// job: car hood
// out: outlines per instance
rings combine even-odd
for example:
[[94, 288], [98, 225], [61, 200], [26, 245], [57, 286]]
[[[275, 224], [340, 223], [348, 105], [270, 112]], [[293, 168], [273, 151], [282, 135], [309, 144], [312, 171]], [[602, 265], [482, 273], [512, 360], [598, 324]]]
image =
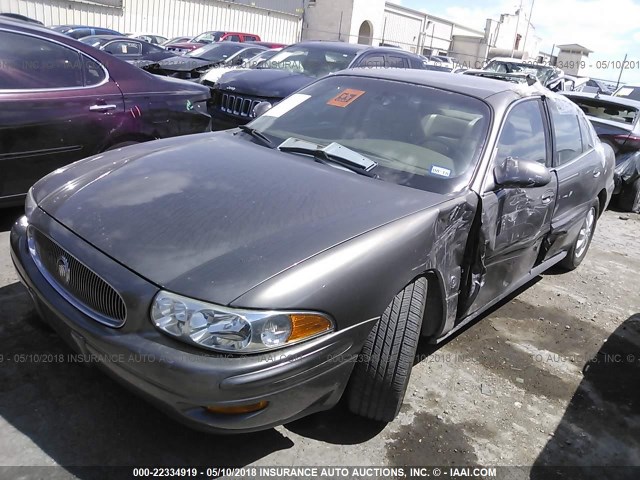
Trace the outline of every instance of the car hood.
[[316, 163], [308, 157], [282, 153], [233, 136], [231, 132], [218, 132], [156, 141], [114, 151], [76, 163], [38, 183], [33, 192], [40, 207], [59, 222], [109, 256], [159, 286], [177, 293], [226, 305], [255, 286], [285, 270], [323, 251], [378, 227], [443, 201], [444, 196], [380, 181]]
[[293, 73], [281, 70], [271, 69], [253, 69], [249, 70], [227, 72], [219, 81], [219, 90], [232, 90], [237, 93], [254, 96], [274, 98], [283, 98], [314, 81], [314, 78], [300, 74]]
[[173, 56], [156, 62], [158, 68], [168, 71], [190, 71], [199, 68], [220, 63], [220, 61], [211, 61], [188, 57], [186, 56]]

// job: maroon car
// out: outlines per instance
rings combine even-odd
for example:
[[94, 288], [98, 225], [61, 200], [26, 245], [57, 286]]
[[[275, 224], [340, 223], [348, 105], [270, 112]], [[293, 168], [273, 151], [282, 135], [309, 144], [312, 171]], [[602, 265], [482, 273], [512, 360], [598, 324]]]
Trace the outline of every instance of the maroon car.
[[85, 157], [123, 146], [155, 139], [210, 131], [210, 118], [205, 104], [210, 97], [209, 88], [188, 82], [152, 75], [105, 52], [48, 29], [13, 20], [0, 20], [0, 140], [0, 161], [2, 168], [0, 179], [0, 206], [20, 203], [33, 183], [53, 170]]
[[224, 41], [247, 42], [254, 42], [261, 41], [261, 39], [258, 35], [254, 34], [236, 32], [210, 31], [209, 32], [205, 32], [195, 37], [190, 42], [177, 43], [169, 45], [167, 49], [173, 52], [180, 53], [185, 53], [200, 47], [205, 44], [206, 44]]

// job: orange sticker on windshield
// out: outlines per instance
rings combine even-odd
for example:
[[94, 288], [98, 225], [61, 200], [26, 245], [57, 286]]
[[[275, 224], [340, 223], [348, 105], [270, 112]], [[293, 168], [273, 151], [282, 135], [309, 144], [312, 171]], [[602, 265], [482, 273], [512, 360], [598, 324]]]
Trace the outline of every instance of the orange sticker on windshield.
[[327, 102], [327, 105], [335, 106], [345, 108], [367, 92], [353, 89], [346, 89], [331, 100]]

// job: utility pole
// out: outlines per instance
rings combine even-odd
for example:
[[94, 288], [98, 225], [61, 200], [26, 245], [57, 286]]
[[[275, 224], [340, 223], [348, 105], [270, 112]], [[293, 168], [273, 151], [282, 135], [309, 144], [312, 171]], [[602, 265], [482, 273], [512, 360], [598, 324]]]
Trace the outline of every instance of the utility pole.
[[526, 48], [528, 33], [531, 22], [532, 14], [535, 2], [535, 0], [531, 0], [531, 6], [529, 16], [528, 18], [526, 31], [524, 40], [523, 49], [522, 47], [523, 52], [526, 52]]
[[625, 55], [624, 59], [622, 63], [620, 72], [616, 86], [616, 90], [619, 86], [622, 74], [624, 70], [624, 66], [626, 63], [627, 58], [628, 54], [625, 54]]

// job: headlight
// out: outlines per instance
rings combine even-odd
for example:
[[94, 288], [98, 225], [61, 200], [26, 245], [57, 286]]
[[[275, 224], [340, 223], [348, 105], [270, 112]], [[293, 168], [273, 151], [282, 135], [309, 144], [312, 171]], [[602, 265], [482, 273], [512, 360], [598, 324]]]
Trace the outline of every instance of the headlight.
[[279, 348], [301, 342], [332, 331], [334, 327], [332, 320], [323, 314], [311, 312], [290, 312], [242, 310], [228, 308], [192, 299], [161, 290], [155, 297], [151, 311], [151, 318], [157, 328], [163, 332], [185, 342], [214, 351], [240, 353], [256, 353]]
[[32, 213], [36, 209], [38, 205], [33, 196], [33, 188], [30, 188], [26, 196], [25, 204], [24, 208], [25, 210], [25, 214], [27, 218], [30, 218]]

